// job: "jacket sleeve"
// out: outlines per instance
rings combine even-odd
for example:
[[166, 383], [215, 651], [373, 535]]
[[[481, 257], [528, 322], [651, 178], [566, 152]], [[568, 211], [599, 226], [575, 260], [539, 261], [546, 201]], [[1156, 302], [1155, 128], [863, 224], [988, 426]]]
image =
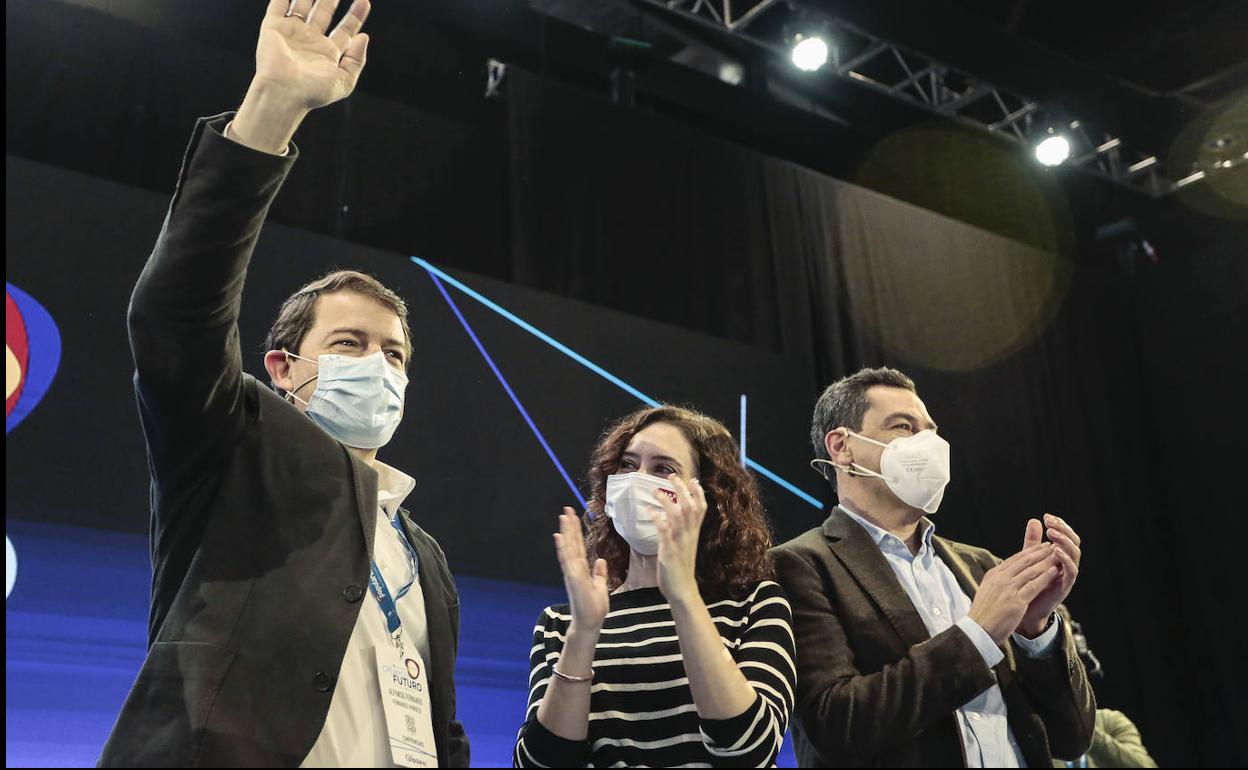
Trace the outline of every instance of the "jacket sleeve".
[[[442, 707], [447, 715], [447, 730], [445, 744], [445, 766], [456, 768], [470, 767], [470, 745], [465, 729], [458, 719], [455, 674], [460, 634], [460, 597], [444, 551], [438, 541], [413, 522], [408, 531], [417, 550], [421, 575], [429, 576], [429, 582], [421, 582], [426, 599], [426, 613], [429, 618], [430, 650], [432, 658], [430, 665], [445, 671], [446, 680], [435, 683], [435, 709], [439, 708], [438, 693], [447, 699]], [[434, 604], [429, 597], [439, 594], [445, 596], [446, 622], [446, 640], [449, 645], [449, 655], [445, 658], [438, 657], [442, 636], [439, 625], [429, 613]]]
[[[452, 677], [451, 696], [451, 712], [448, 727], [448, 750], [449, 766], [456, 768], [470, 768], [470, 748], [468, 738], [461, 722], [457, 719], [456, 700], [454, 681]], [[458, 600], [449, 610], [454, 649], [452, 653], [452, 660], [457, 659], [460, 622], [460, 613]], [[456, 591], [456, 600], [458, 596]]]
[[126, 319], [135, 366], [135, 387], [153, 475], [161, 483], [201, 468], [226, 452], [240, 434], [244, 420], [241, 354], [237, 324], [247, 267], [267, 211], [294, 161], [295, 149], [286, 158], [266, 154], [225, 139], [221, 132], [232, 115], [228, 113], [198, 121], [184, 159], [177, 186], [159, 237], [134, 289]]
[[797, 719], [822, 760], [832, 766], [866, 765], [901, 742], [913, 739], [938, 720], [944, 718], [995, 683], [994, 675], [969, 637], [956, 626], [910, 648], [900, 660], [872, 673], [860, 671], [835, 605], [808, 554], [783, 548], [774, 551], [779, 581], [786, 591], [792, 608], [797, 651]]
[[1083, 755], [1092, 744], [1096, 713], [1095, 698], [1084, 667], [1079, 657], [1067, 622], [1063, 621], [1057, 648], [1050, 656], [1034, 658], [1022, 653], [1014, 655], [1019, 680], [1045, 726], [1052, 756], [1072, 761]]

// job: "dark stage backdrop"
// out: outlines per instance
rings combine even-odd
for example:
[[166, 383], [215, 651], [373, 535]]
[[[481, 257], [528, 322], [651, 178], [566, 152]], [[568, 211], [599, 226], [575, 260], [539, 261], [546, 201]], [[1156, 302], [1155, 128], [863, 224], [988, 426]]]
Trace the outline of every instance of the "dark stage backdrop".
[[[275, 225], [262, 236], [248, 281], [241, 324], [247, 371], [262, 376], [260, 344], [281, 300], [305, 281], [338, 265], [367, 270], [409, 299], [414, 346], [405, 422], [381, 457], [419, 479], [406, 503], [419, 523], [440, 541], [463, 588], [459, 703], [478, 766], [506, 765], [527, 697], [527, 655], [534, 617], [563, 594], [550, 537], [562, 505], [579, 507], [589, 450], [607, 423], [653, 399], [695, 405], [746, 435], [747, 460], [756, 468], [778, 470], [761, 482], [768, 507], [790, 534], [820, 521], [819, 478], [804, 465], [803, 435], [811, 396], [805, 372], [775, 353], [478, 277]], [[132, 373], [124, 322], [128, 295], [160, 225], [168, 200], [154, 194], [10, 157], [7, 164], [6, 279], [27, 333], [9, 339], [27, 373], [6, 436], [6, 517], [18, 564], [17, 580], [6, 606], [7, 765], [92, 763], [143, 657], [149, 576], [143, 538], [148, 526], [145, 455], [130, 383]]]
[[[984, 230], [513, 69], [502, 101], [479, 102], [480, 75], [463, 68], [463, 102], [399, 105], [364, 94], [313, 117], [298, 137], [304, 154], [273, 211], [279, 223], [263, 237], [244, 313], [244, 340], [257, 346], [282, 296], [330, 264], [371, 269], [411, 299], [418, 336], [408, 419], [390, 457], [420, 478], [412, 507], [444, 544], [459, 575], [538, 585], [517, 602], [536, 605], [554, 585], [548, 520], [575, 495], [424, 269], [407, 258], [423, 257], [649, 396], [696, 404], [739, 430], [740, 394], [747, 394], [748, 455], [807, 494], [823, 494], [805, 463], [809, 406], [821, 385], [862, 365], [893, 364], [911, 373], [954, 450], [954, 480], [937, 520], [941, 533], [1006, 554], [1019, 547], [1025, 518], [1050, 509], [1076, 524], [1086, 543], [1083, 574], [1070, 602], [1109, 674], [1097, 689], [1102, 703], [1128, 712], [1163, 765], [1248, 764], [1248, 702], [1239, 647], [1242, 420], [1248, 321], [1248, 237], [1242, 225], [1184, 212], [1178, 199], [1135, 210], [1162, 258], [1127, 271], [1088, 242], [1083, 213], [1041, 176], [996, 156], [938, 154], [905, 135], [885, 141], [861, 168], [860, 179], [980, 222]], [[233, 107], [246, 86], [250, 43], [228, 50], [155, 33], [49, 2], [8, 4], [6, 278], [61, 324], [60, 366], [45, 397], [6, 438], [6, 509], [19, 556], [29, 523], [69, 526], [38, 543], [89, 527], [139, 533], [145, 525], [143, 452], [130, 392], [123, 319], [128, 290], [155, 236], [193, 117]], [[635, 406], [638, 398], [451, 285], [446, 288], [576, 485], [588, 448], [606, 420]], [[814, 526], [821, 514], [780, 483], [762, 482], [779, 537]], [[31, 734], [15, 721], [14, 610], [37, 595], [21, 575], [8, 607], [8, 735]], [[30, 158], [149, 188], [147, 193], [20, 160]], [[54, 630], [25, 642], [57, 664]], [[412, 58], [413, 89], [422, 94], [438, 78]], [[75, 669], [67, 664], [64, 710], [72, 713]], [[520, 681], [525, 673], [496, 668], [501, 681]], [[512, 723], [488, 733], [502, 747]], [[410, 55], [396, 40], [388, 55]]]
[[[770, 507], [791, 533], [819, 520], [820, 479], [804, 463], [808, 453], [802, 441], [811, 394], [804, 372], [775, 353], [464, 273], [451, 274], [413, 260], [272, 224], [263, 232], [250, 270], [240, 323], [247, 372], [264, 377], [261, 344], [282, 300], [309, 279], [343, 266], [366, 270], [408, 299], [414, 351], [404, 424], [381, 457], [418, 477], [410, 508], [444, 546], [454, 567], [489, 577], [559, 582], [548, 536], [562, 505], [577, 506], [590, 450], [607, 423], [643, 405], [643, 397], [699, 407], [740, 433], [742, 396], [746, 396], [747, 455], [765, 468], [775, 467], [797, 492], [764, 478], [764, 491]], [[42, 403], [12, 432], [6, 459], [8, 512], [68, 523], [147, 531], [146, 467], [131, 387], [132, 366], [124, 324], [128, 296], [159, 229], [168, 201], [159, 196], [38, 164], [8, 158], [7, 280], [44, 306], [59, 326], [62, 350], [59, 371]], [[89, 498], [55, 499], [47, 494], [51, 476], [93, 492]]]

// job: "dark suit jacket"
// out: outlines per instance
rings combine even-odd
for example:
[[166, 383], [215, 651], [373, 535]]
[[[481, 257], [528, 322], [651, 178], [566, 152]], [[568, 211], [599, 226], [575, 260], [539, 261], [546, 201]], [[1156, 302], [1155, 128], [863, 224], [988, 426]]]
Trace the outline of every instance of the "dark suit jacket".
[[[1058, 649], [1050, 657], [1034, 659], [1015, 649], [1012, 641], [1002, 645], [1006, 658], [992, 670], [963, 631], [955, 626], [932, 637], [882, 553], [863, 528], [837, 509], [821, 525], [774, 549], [779, 581], [788, 593], [793, 612], [798, 660], [798, 687], [794, 731], [795, 747], [800, 766], [966, 766], [954, 711], [997, 682], [1007, 704], [1009, 724], [1030, 767], [1049, 767], [1052, 755], [1074, 759], [1091, 745], [1095, 710], [1094, 698], [1065, 623]], [[986, 550], [933, 537], [935, 550], [956, 576], [966, 595], [973, 597], [985, 572], [1000, 561]]]
[[[128, 317], [138, 401], [151, 475], [151, 553], [153, 577], [148, 654], [99, 760], [102, 765], [153, 766], [275, 766], [300, 764], [317, 739], [326, 717], [342, 660], [366, 592], [377, 511], [377, 474], [270, 389], [242, 371], [237, 320], [248, 261], [268, 209], [294, 160], [248, 150], [219, 135], [229, 114], [198, 122], [163, 229], [134, 291]], [[468, 744], [456, 714], [453, 674], [458, 640], [458, 595], [439, 545], [404, 513], [403, 521], [419, 559], [429, 635], [432, 716], [440, 765], [468, 766]]]

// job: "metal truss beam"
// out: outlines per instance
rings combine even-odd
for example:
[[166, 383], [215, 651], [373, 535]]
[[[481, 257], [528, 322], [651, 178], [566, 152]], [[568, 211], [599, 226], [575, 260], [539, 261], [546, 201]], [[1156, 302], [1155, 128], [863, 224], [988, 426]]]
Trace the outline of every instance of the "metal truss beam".
[[[841, 19], [823, 19], [830, 37], [831, 59], [826, 70], [921, 109], [1011, 140], [1029, 149], [1051, 130], [1064, 136], [1071, 143], [1071, 156], [1061, 167], [1072, 167], [1154, 197], [1161, 197], [1210, 175], [1248, 162], [1248, 155], [1220, 161], [1208, 169], [1195, 168], [1187, 176], [1175, 180], [1166, 174], [1162, 157], [1128, 147], [1117, 134], [1071, 116], [1057, 104], [1043, 104], [943, 63], [921, 52], [884, 40]], [[764, 14], [791, 7], [777, 0], [636, 0], [637, 2], [717, 28], [781, 55], [787, 55], [784, 45], [747, 34], [745, 29]]]

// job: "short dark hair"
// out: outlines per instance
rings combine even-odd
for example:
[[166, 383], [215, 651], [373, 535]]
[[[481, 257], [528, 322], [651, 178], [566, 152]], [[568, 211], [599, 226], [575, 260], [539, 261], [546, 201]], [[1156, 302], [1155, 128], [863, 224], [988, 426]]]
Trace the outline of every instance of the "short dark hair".
[[[865, 414], [871, 405], [866, 392], [873, 386], [880, 385], [895, 387], [917, 392], [915, 384], [911, 378], [898, 370], [886, 367], [864, 368], [853, 374], [839, 379], [827, 387], [817, 401], [813, 411], [810, 436], [816, 459], [831, 460], [825, 444], [825, 435], [842, 425], [858, 432], [862, 429]], [[834, 483], [835, 475], [823, 470], [824, 476]]]
[[303, 340], [316, 321], [316, 305], [320, 296], [348, 290], [359, 293], [377, 301], [391, 310], [399, 317], [403, 333], [405, 348], [404, 362], [411, 362], [411, 336], [406, 303], [400, 296], [372, 276], [361, 272], [349, 270], [336, 270], [306, 284], [285, 300], [264, 342], [264, 352], [275, 350], [286, 350], [297, 353]]

